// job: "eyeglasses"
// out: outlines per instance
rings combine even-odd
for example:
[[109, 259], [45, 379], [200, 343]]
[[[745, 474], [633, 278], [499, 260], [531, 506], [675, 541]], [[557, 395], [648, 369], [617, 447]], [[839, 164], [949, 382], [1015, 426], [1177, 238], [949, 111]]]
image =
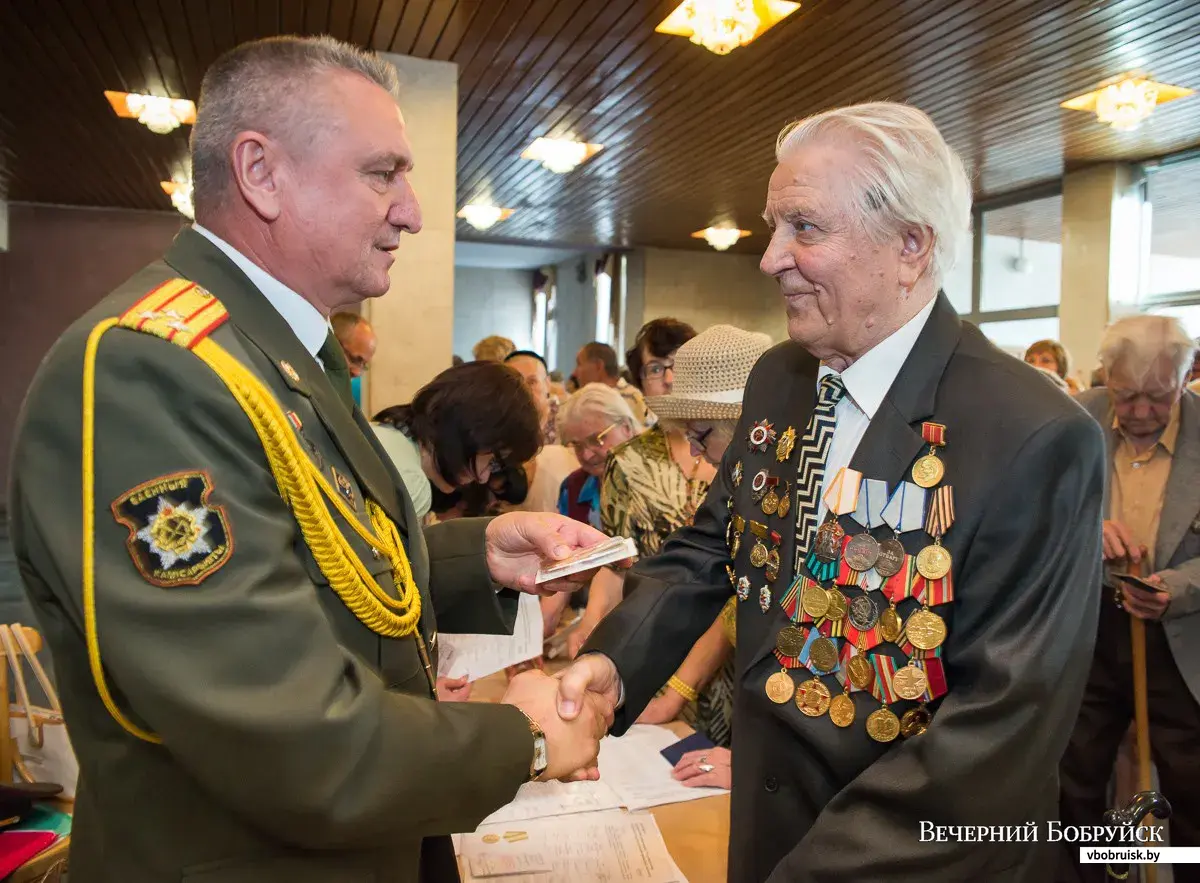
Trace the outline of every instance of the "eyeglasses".
[[[481, 469], [477, 466], [475, 469], [476, 480], [481, 484], [486, 483], [496, 476], [502, 474], [506, 469], [506, 465], [499, 454], [491, 453], [492, 459], [485, 468]], [[480, 454], [476, 457], [487, 456], [487, 454]]]
[[711, 426], [701, 433], [697, 433], [690, 429], [686, 430], [684, 434], [687, 441], [698, 450], [704, 450], [706, 445], [707, 439], [712, 433], [715, 427]]
[[611, 431], [621, 424], [621, 421], [616, 421], [601, 431], [593, 435], [581, 440], [566, 443], [577, 452], [581, 452], [589, 449], [596, 450], [604, 450], [606, 438]]
[[667, 371], [674, 369], [674, 360], [665, 362], [653, 361], [644, 365], [641, 372], [643, 379], [658, 379], [664, 376]]

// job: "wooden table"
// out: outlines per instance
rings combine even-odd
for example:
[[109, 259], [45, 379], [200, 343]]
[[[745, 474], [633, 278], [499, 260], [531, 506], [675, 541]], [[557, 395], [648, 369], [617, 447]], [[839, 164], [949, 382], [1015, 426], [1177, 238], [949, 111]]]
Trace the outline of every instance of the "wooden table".
[[[728, 794], [650, 809], [655, 817], [669, 852], [689, 883], [724, 883], [727, 879], [727, 851], [729, 839], [730, 799]], [[508, 681], [502, 672], [474, 682], [470, 701], [498, 702], [502, 696]], [[687, 724], [677, 721], [665, 726], [681, 738], [693, 732]], [[551, 672], [563, 666], [552, 663], [546, 669]]]

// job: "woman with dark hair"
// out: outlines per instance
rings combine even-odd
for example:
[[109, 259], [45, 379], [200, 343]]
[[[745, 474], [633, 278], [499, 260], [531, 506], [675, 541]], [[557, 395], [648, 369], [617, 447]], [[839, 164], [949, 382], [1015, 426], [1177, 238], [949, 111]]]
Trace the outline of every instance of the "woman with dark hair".
[[541, 429], [536, 405], [523, 378], [515, 370], [497, 362], [470, 362], [445, 370], [417, 392], [410, 404], [390, 407], [374, 416], [376, 434], [402, 477], [419, 517], [424, 519], [431, 507], [433, 487], [446, 495], [475, 484], [486, 485], [510, 467], [516, 467], [534, 457], [541, 445]]
[[660, 396], [670, 394], [674, 377], [673, 368], [675, 352], [684, 343], [696, 336], [696, 330], [688, 324], [673, 318], [660, 318], [647, 323], [640, 329], [633, 346], [626, 354], [626, 363], [635, 383], [646, 396]]

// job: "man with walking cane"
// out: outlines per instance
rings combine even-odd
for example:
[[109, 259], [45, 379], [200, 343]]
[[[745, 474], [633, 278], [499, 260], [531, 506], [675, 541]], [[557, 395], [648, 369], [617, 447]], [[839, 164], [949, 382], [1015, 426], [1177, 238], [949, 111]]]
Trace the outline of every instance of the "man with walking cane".
[[[1110, 466], [1107, 477], [1104, 531], [1105, 587], [1094, 660], [1078, 721], [1061, 765], [1061, 812], [1063, 825], [1098, 825], [1106, 804], [1105, 793], [1119, 745], [1133, 719], [1137, 723], [1140, 792], [1150, 789], [1150, 759], [1158, 766], [1160, 790], [1170, 798], [1172, 809], [1170, 837], [1173, 846], [1200, 846], [1200, 666], [1200, 398], [1183, 387], [1195, 348], [1177, 319], [1135, 315], [1112, 324], [1101, 343], [1100, 357], [1110, 377], [1108, 387], [1083, 393], [1078, 400], [1104, 427]], [[1064, 843], [1058, 880], [1097, 883], [1105, 878], [1104, 865], [1079, 865], [1077, 844]], [[1179, 865], [1173, 870], [1176, 883], [1200, 882], [1200, 865]]]

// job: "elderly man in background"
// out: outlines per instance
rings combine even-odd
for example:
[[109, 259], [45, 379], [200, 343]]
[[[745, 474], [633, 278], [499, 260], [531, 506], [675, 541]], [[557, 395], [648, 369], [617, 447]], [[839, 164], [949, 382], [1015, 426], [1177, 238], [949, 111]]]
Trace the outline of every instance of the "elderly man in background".
[[[1145, 621], [1150, 742], [1162, 789], [1174, 807], [1170, 825], [1172, 846], [1200, 846], [1200, 585], [1200, 397], [1184, 388], [1195, 350], [1178, 319], [1146, 315], [1118, 320], [1105, 332], [1099, 355], [1107, 374], [1107, 389], [1088, 390], [1077, 398], [1104, 430], [1108, 451], [1103, 553], [1106, 578], [1095, 590], [1101, 599], [1100, 621], [1091, 672], [1079, 717], [1061, 765], [1063, 822], [1094, 825], [1106, 807], [1106, 789], [1118, 750], [1133, 717], [1130, 615]], [[1060, 881], [1104, 881], [1103, 866], [1081, 865], [1074, 844], [1061, 858]], [[1200, 880], [1195, 864], [1175, 866], [1175, 883]], [[1141, 570], [1152, 591], [1120, 578]]]
[[534, 399], [542, 425], [543, 444], [552, 445], [557, 443], [557, 416], [559, 405], [557, 399], [553, 397], [546, 362], [541, 355], [530, 350], [515, 350], [504, 358], [503, 362], [518, 372], [524, 379]]
[[192, 140], [196, 227], [182, 230], [163, 260], [146, 267], [67, 331], [40, 367], [16, 431], [11, 535], [25, 586], [53, 654], [66, 718], [81, 767], [70, 853], [75, 882], [195, 880], [276, 883], [457, 879], [449, 833], [472, 829], [533, 776], [560, 777], [594, 761], [610, 709], [601, 700], [588, 706], [581, 725], [563, 724], [556, 711], [556, 682], [539, 672], [513, 679], [501, 704], [437, 703], [435, 697], [437, 630], [501, 633], [511, 628], [517, 601], [501, 585], [532, 591], [539, 563], [604, 539], [599, 531], [560, 516], [519, 514], [440, 525], [423, 534], [399, 476], [349, 397], [347, 364], [327, 322], [331, 312], [387, 293], [394, 249], [421, 228], [421, 213], [408, 177], [413, 162], [393, 68], [376, 57], [330, 38], [285, 38], [246, 43], [219, 58], [205, 74]]
[[827, 111], [789, 126], [780, 136], [764, 214], [772, 234], [761, 268], [780, 283], [791, 340], [764, 354], [748, 380], [738, 429], [693, 525], [676, 531], [657, 556], [640, 561], [626, 577], [627, 597], [598, 627], [560, 683], [560, 712], [571, 715], [590, 689], [622, 702], [613, 732], [624, 732], [734, 593], [738, 596], [729, 880], [733, 883], [1042, 882], [1054, 874], [1045, 843], [982, 843], [921, 836], [921, 824], [1013, 826], [1057, 816], [1057, 766], [1079, 707], [1096, 630], [1104, 444], [1095, 422], [1031, 368], [997, 349], [956, 315], [940, 285], [970, 227], [971, 189], [962, 163], [927, 116], [909, 105], [872, 103]]
[[600, 383], [616, 389], [626, 400], [640, 425], [645, 425], [648, 413], [642, 392], [622, 377], [616, 351], [607, 344], [593, 341], [585, 345], [578, 351], [574, 376], [580, 388], [590, 383]]

